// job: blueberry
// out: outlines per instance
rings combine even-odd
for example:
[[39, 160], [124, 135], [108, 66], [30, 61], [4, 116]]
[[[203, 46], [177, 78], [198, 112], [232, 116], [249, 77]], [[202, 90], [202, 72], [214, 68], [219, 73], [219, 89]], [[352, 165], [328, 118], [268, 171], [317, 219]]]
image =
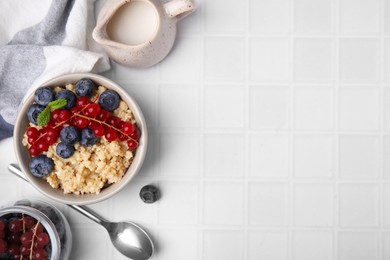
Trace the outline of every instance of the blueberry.
[[30, 122], [36, 125], [38, 125], [37, 119], [39, 114], [45, 109], [45, 107], [41, 105], [37, 104], [32, 104], [28, 110], [27, 115]]
[[119, 107], [120, 97], [117, 92], [116, 92], [112, 90], [105, 90], [100, 96], [98, 102], [101, 107], [102, 108], [107, 110], [111, 112], [118, 108]]
[[45, 155], [41, 154], [32, 158], [29, 164], [29, 168], [32, 174], [37, 177], [44, 177], [51, 173], [54, 168], [54, 164], [53, 160]]
[[4, 253], [0, 253], [0, 259], [3, 260], [10, 260], [14, 259], [13, 256], [11, 256], [9, 252], [2, 252]]
[[60, 138], [63, 143], [70, 145], [72, 145], [79, 141], [80, 137], [80, 134], [78, 130], [73, 126], [67, 126], [60, 131]]
[[84, 128], [81, 132], [81, 135], [80, 144], [86, 146], [91, 146], [95, 144], [99, 141], [99, 138], [94, 135], [92, 130], [88, 128]]
[[54, 100], [54, 94], [51, 88], [49, 87], [40, 87], [42, 88], [38, 88], [35, 92], [34, 99], [36, 103], [43, 106], [47, 106], [48, 104], [49, 103]]
[[66, 99], [67, 103], [63, 108], [68, 110], [76, 105], [76, 96], [73, 91], [68, 90], [64, 89], [66, 90], [62, 90], [56, 94], [56, 99]]
[[78, 81], [75, 86], [75, 91], [79, 96], [83, 96], [90, 97], [93, 93], [96, 88], [96, 84], [90, 79], [86, 78], [83, 78]]
[[139, 194], [142, 200], [146, 203], [152, 203], [158, 200], [160, 196], [160, 192], [159, 191], [155, 186], [151, 185], [146, 185], [140, 190], [140, 194]]
[[56, 151], [57, 155], [61, 157], [62, 158], [66, 159], [70, 157], [74, 154], [75, 150], [75, 147], [74, 149], [73, 145], [66, 144], [63, 142], [59, 142], [56, 147]]

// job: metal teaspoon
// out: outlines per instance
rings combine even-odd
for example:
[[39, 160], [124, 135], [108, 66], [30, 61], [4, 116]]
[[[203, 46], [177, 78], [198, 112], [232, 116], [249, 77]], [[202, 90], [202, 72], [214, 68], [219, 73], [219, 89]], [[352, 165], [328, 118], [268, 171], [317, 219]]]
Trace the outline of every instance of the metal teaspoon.
[[[127, 222], [110, 222], [104, 219], [85, 206], [71, 205], [67, 205], [92, 220], [101, 225], [107, 230], [110, 236], [112, 242], [116, 249], [124, 255], [131, 259], [136, 260], [146, 260], [150, 259], [154, 252], [154, 246], [152, 241], [148, 234], [139, 226], [134, 223], [126, 221]], [[17, 165], [11, 163], [8, 167], [9, 171], [24, 180], [27, 181], [24, 175]]]

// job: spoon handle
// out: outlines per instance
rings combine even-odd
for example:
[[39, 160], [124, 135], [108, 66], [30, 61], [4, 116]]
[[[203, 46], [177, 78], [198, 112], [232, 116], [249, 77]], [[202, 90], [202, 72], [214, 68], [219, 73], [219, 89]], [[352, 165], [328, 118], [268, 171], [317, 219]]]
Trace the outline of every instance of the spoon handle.
[[[107, 221], [106, 221], [101, 217], [88, 208], [84, 206], [72, 205], [67, 204], [67, 205], [85, 216], [99, 224], [105, 226]], [[20, 178], [28, 182], [28, 181], [24, 174], [23, 173], [16, 164], [10, 164], [8, 167], [9, 171], [11, 172]]]

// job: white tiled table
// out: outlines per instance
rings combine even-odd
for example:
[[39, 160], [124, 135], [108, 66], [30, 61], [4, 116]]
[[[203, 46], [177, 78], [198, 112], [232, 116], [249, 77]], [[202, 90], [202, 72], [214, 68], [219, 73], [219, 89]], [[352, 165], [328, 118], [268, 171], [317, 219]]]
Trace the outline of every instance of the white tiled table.
[[[145, 164], [140, 174], [123, 192], [109, 200], [90, 207], [110, 220], [128, 219], [141, 224], [150, 232], [156, 243], [157, 251], [154, 259], [180, 260], [390, 260], [390, 0], [212, 0], [199, 2], [199, 9], [180, 23], [175, 48], [162, 63], [149, 69], [135, 70], [116, 65], [104, 75], [121, 84], [139, 103], [144, 112], [150, 132], [150, 146]], [[72, 224], [74, 239], [73, 259], [124, 259], [112, 247], [104, 230], [82, 216], [60, 205]], [[35, 190], [7, 172], [7, 164], [15, 161], [11, 139], [0, 142], [0, 201], [40, 196]], [[151, 183], [157, 185], [163, 194], [161, 200], [151, 205], [143, 204], [137, 195], [141, 187]]]

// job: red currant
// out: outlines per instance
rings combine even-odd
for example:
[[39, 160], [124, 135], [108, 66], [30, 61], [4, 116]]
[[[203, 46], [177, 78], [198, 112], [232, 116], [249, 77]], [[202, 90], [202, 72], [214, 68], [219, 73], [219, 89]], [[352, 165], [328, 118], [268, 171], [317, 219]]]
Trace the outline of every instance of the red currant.
[[59, 117], [58, 115], [59, 122], [64, 122], [68, 120], [69, 120], [69, 119], [71, 116], [71, 112], [68, 110], [60, 110]]
[[129, 149], [130, 149], [132, 150], [137, 148], [138, 146], [138, 144], [135, 140], [131, 139], [127, 142]]
[[60, 111], [62, 111], [58, 109], [51, 112], [51, 117], [50, 121], [56, 122], [60, 122], [59, 117]]
[[49, 126], [45, 128], [46, 130], [46, 136], [47, 136], [56, 137], [54, 138], [58, 137], [59, 133], [59, 131], [55, 128], [53, 128]]
[[48, 150], [49, 146], [49, 144], [45, 142], [43, 141], [45, 140], [41, 140], [37, 142], [36, 146], [39, 151], [43, 152]]
[[41, 223], [38, 224], [38, 223], [34, 225], [31, 229], [35, 234], [39, 234], [43, 232], [44, 228], [43, 230], [43, 227]]
[[19, 219], [13, 219], [9, 222], [9, 226], [8, 227], [10, 232], [13, 233], [18, 233], [22, 231], [23, 229], [23, 224], [21, 220]]
[[71, 114], [73, 114], [78, 113], [81, 109], [82, 108], [76, 106], [74, 107], [69, 110]]
[[129, 137], [128, 136], [121, 133], [119, 133], [118, 138], [120, 141], [125, 141], [129, 139]]
[[103, 126], [101, 125], [96, 126], [93, 130], [93, 132], [96, 137], [100, 137], [104, 136], [105, 132], [105, 130]]
[[19, 251], [20, 249], [20, 254], [24, 256], [26, 256], [30, 254], [30, 247], [26, 245], [21, 245]]
[[32, 231], [28, 231], [24, 233], [23, 233], [20, 238], [20, 241], [22, 245], [24, 245], [31, 246], [32, 240], [34, 235]]
[[13, 243], [20, 243], [20, 235], [22, 234], [18, 233], [10, 233], [8, 236], [8, 242]]
[[40, 154], [40, 152], [38, 148], [37, 149], [36, 145], [32, 145], [29, 149], [29, 152], [31, 156], [36, 156]]
[[108, 141], [113, 141], [117, 139], [117, 133], [114, 129], [110, 128], [105, 132], [105, 136]]
[[3, 253], [7, 251], [8, 245], [7, 243], [4, 239], [0, 239], [0, 253]]
[[2, 230], [0, 232], [0, 239], [3, 239], [5, 236], [5, 232], [6, 231]]
[[123, 122], [121, 129], [123, 133], [127, 134], [128, 135], [136, 131], [136, 128], [135, 127], [132, 123], [128, 122]]
[[107, 120], [106, 122], [110, 125], [116, 127], [120, 124], [121, 120], [119, 117], [114, 116], [110, 116]]
[[86, 109], [84, 110], [84, 114], [91, 117], [95, 117], [99, 115], [101, 111], [101, 109], [99, 105], [95, 103], [90, 103], [92, 104], [87, 105]]
[[73, 126], [74, 126], [79, 129], [83, 129], [84, 128], [88, 125], [89, 121], [88, 119], [81, 117], [78, 116], [73, 119]]
[[[15, 256], [20, 254], [20, 249], [18, 244], [11, 244], [8, 248], [8, 252], [11, 256]], [[18, 259], [21, 257], [19, 256], [20, 257], [16, 259]], [[14, 258], [15, 260], [15, 257]]]
[[93, 130], [100, 125], [98, 122], [91, 120], [90, 121], [88, 125], [88, 129], [89, 127], [92, 131]]
[[102, 109], [101, 109], [100, 113], [96, 118], [100, 121], [106, 121], [110, 116], [111, 115], [109, 111]]
[[29, 127], [28, 129], [27, 127], [26, 134], [27, 136], [32, 138], [36, 138], [35, 139], [39, 137], [39, 133], [38, 129], [37, 129], [33, 127]]
[[33, 259], [38, 259], [36, 260], [42, 259], [46, 259], [48, 255], [48, 254], [45, 249], [41, 248], [39, 248], [34, 251]]
[[136, 127], [134, 132], [129, 135], [132, 139], [137, 140], [139, 140], [141, 134], [139, 129]]
[[90, 102], [90, 100], [86, 97], [79, 97], [78, 99], [77, 97], [76, 106], [77, 106], [81, 108], [89, 104]]
[[33, 222], [35, 222], [34, 218], [33, 218], [30, 216], [24, 216], [22, 220], [23, 220], [25, 227], [25, 228], [29, 229], [33, 227], [35, 223]]
[[37, 235], [37, 241], [39, 245], [43, 245], [43, 246], [49, 243], [49, 237], [47, 233], [41, 233]]
[[29, 137], [28, 136], [28, 140], [27, 138], [28, 143], [32, 145], [32, 143], [33, 145], [36, 140], [35, 138]]
[[0, 231], [3, 231], [4, 230], [6, 225], [4, 220], [1, 220], [0, 218]]

